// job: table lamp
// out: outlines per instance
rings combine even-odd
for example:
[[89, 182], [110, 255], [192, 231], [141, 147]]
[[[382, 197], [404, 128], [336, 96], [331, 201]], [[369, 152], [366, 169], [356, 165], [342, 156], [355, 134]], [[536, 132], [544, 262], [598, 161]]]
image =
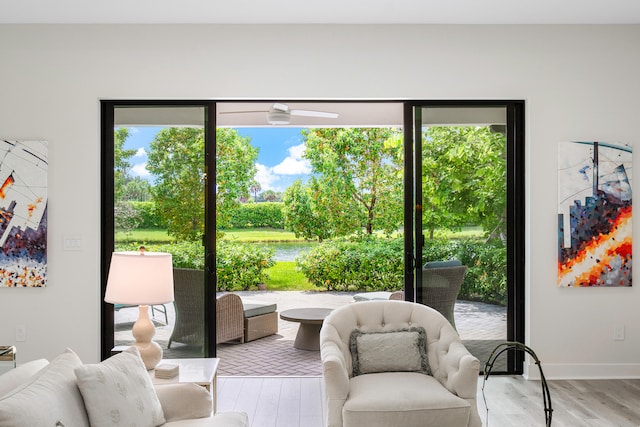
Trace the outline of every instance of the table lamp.
[[148, 370], [153, 369], [162, 359], [163, 352], [161, 347], [152, 340], [155, 333], [155, 328], [149, 317], [149, 306], [169, 303], [174, 300], [172, 256], [168, 253], [156, 252], [146, 252], [142, 246], [139, 251], [115, 252], [112, 255], [105, 296], [105, 301], [109, 303], [139, 305], [139, 316], [133, 327], [132, 332], [136, 340], [134, 344], [139, 350], [145, 366]]

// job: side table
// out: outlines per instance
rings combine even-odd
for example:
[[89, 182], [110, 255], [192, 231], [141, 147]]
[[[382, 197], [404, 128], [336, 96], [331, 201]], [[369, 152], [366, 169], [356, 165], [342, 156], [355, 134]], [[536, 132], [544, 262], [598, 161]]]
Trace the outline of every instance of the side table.
[[13, 346], [0, 346], [0, 375], [16, 367], [16, 348]]
[[313, 351], [320, 351], [319, 333], [325, 318], [333, 309], [327, 308], [300, 308], [286, 310], [280, 313], [280, 318], [283, 320], [300, 323], [299, 328], [294, 343], [294, 348]]
[[161, 364], [173, 364], [179, 366], [179, 374], [173, 378], [167, 379], [155, 378], [155, 370], [148, 371], [153, 384], [192, 383], [205, 387], [212, 395], [213, 401], [213, 413], [217, 413], [217, 371], [220, 359], [218, 358], [182, 358], [180, 359], [162, 359]]

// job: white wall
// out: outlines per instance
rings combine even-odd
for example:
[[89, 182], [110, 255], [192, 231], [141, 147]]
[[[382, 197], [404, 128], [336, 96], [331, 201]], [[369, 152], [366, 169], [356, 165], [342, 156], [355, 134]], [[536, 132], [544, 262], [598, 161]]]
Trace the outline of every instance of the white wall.
[[[99, 197], [99, 99], [289, 98], [312, 99], [522, 99], [526, 100], [527, 250], [527, 341], [542, 359], [547, 377], [585, 377], [640, 376], [640, 314], [638, 289], [566, 289], [556, 287], [557, 198], [556, 149], [558, 141], [587, 140], [636, 143], [638, 139], [640, 49], [640, 26], [122, 26], [0, 26], [0, 136], [4, 139], [43, 139], [49, 141], [49, 286], [43, 289], [0, 289], [0, 344], [14, 344], [15, 325], [26, 325], [27, 340], [17, 346], [19, 363], [38, 357], [53, 358], [67, 346], [73, 348], [85, 362], [99, 361], [99, 242], [100, 210]], [[85, 247], [81, 252], [62, 251], [62, 235], [82, 235]], [[626, 341], [612, 341], [613, 324], [626, 324]]]

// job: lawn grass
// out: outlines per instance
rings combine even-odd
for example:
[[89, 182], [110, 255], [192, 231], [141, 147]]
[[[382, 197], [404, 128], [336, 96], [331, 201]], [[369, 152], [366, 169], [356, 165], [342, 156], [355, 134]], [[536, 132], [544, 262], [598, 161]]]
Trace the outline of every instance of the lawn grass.
[[304, 242], [304, 238], [296, 238], [294, 233], [280, 229], [266, 228], [257, 228], [243, 229], [236, 228], [232, 229], [227, 229], [221, 230], [224, 234], [225, 237], [231, 240], [236, 240], [240, 242]]
[[141, 228], [133, 230], [129, 233], [119, 232], [115, 232], [115, 241], [121, 243], [141, 243], [154, 244], [171, 243], [175, 239], [167, 234], [166, 230], [154, 228], [146, 229]]
[[272, 291], [296, 291], [319, 290], [317, 287], [309, 283], [304, 275], [300, 272], [295, 270], [295, 262], [291, 261], [280, 261], [266, 271], [270, 278], [266, 282], [267, 290]]

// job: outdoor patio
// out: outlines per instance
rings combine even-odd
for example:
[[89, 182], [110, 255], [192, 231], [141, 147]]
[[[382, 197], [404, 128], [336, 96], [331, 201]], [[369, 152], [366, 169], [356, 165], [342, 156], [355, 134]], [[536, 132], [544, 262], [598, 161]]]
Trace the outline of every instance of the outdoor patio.
[[[218, 345], [217, 356], [221, 359], [218, 374], [224, 376], [322, 376], [322, 369], [319, 352], [294, 349], [293, 344], [299, 324], [279, 319], [279, 333], [247, 343], [224, 343]], [[506, 340], [506, 307], [467, 301], [457, 301], [455, 308], [455, 320], [458, 332], [470, 352], [480, 359], [482, 366], [490, 353], [499, 342]], [[353, 293], [335, 292], [313, 292], [293, 291], [283, 292], [261, 291], [236, 292], [243, 297], [277, 304], [279, 312], [292, 308], [315, 307], [336, 308], [353, 302]], [[171, 350], [166, 348], [175, 318], [173, 304], [166, 304], [168, 320], [168, 325], [164, 325], [164, 314], [157, 312], [154, 321], [156, 325], [156, 333], [155, 340], [164, 348], [164, 356], [168, 358], [199, 357], [203, 354], [201, 348], [173, 342]], [[131, 328], [138, 315], [138, 308], [122, 308], [115, 312], [115, 345], [125, 345], [133, 341]], [[501, 366], [495, 366], [494, 371], [500, 370]]]

